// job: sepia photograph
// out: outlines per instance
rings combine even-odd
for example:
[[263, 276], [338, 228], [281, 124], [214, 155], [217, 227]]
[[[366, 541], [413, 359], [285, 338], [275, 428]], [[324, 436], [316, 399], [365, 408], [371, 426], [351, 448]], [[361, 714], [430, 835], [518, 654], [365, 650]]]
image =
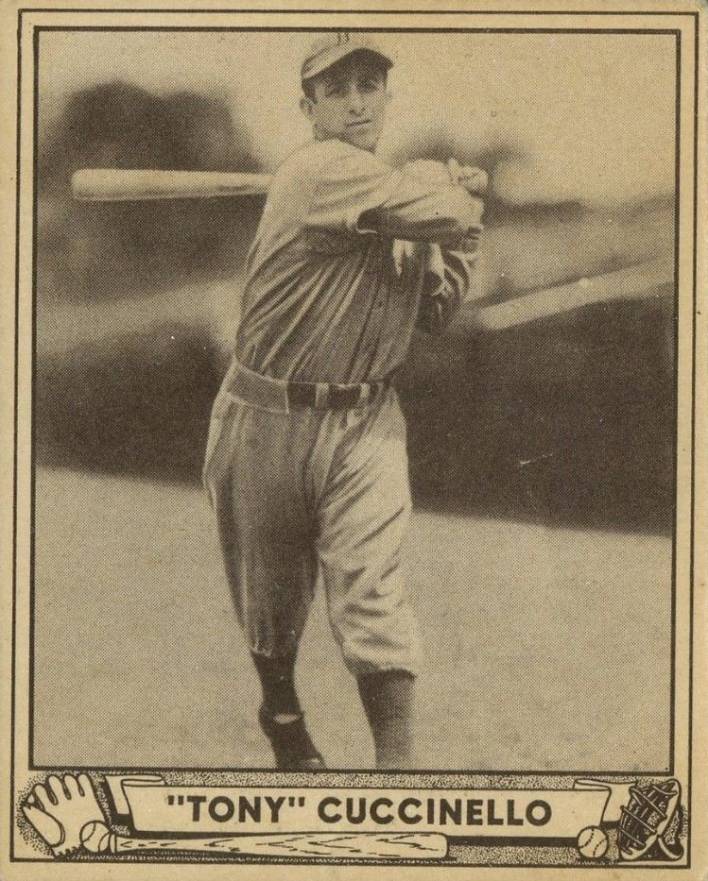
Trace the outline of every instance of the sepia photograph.
[[[675, 59], [671, 35], [198, 33], [59, 31], [40, 35], [36, 407], [35, 757], [39, 763], [269, 767], [275, 763], [358, 768], [663, 770], [669, 761], [674, 411]], [[193, 176], [193, 199], [170, 170], [273, 174], [263, 191], [220, 195], [221, 179]], [[162, 171], [85, 183], [88, 202], [71, 197], [71, 175], [103, 167]], [[626, 740], [626, 712], [655, 737]], [[58, 674], [75, 697], [56, 705]], [[606, 68], [616, 71], [608, 101]], [[162, 737], [144, 722], [159, 718]], [[622, 672], [622, 689], [606, 687]]]
[[550, 7], [473, 14], [471, 4], [452, 13], [310, 10], [131, 9], [126, 6], [26, 9], [18, 27], [17, 206], [12, 737], [14, 848], [27, 859], [117, 860], [142, 849], [157, 863], [339, 859], [331, 834], [346, 834], [350, 860], [499, 866], [645, 864], [689, 868], [695, 381], [698, 7], [653, 3], [632, 12], [619, 4], [581, 14]]

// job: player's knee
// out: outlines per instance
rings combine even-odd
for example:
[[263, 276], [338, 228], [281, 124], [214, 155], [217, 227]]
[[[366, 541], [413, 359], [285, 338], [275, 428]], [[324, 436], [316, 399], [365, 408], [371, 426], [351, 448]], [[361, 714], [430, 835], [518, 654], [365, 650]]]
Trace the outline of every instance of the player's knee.
[[330, 619], [333, 632], [340, 648], [345, 665], [356, 676], [391, 669], [405, 670], [414, 673], [418, 666], [419, 647], [417, 630], [411, 610], [404, 604], [391, 613], [372, 615], [370, 611], [365, 615], [355, 607], [344, 604], [330, 611]]

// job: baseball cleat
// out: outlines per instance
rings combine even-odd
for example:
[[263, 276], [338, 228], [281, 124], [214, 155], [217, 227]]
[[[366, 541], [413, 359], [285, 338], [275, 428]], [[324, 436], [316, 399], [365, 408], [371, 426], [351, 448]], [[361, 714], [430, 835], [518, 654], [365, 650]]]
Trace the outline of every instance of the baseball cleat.
[[304, 722], [304, 717], [302, 713], [292, 721], [281, 723], [276, 721], [270, 714], [265, 706], [261, 706], [258, 717], [261, 728], [269, 740], [275, 756], [277, 769], [286, 770], [317, 770], [326, 768], [323, 758], [317, 750], [310, 737]]

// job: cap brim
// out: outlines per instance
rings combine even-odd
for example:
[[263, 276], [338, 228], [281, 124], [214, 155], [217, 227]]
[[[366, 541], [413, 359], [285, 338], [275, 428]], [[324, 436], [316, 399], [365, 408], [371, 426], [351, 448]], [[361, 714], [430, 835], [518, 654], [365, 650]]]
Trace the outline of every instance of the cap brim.
[[314, 77], [326, 70], [346, 57], [356, 54], [360, 54], [372, 56], [387, 70], [393, 66], [393, 60], [381, 52], [369, 47], [352, 47], [345, 44], [343, 45], [334, 47], [325, 53], [311, 66], [309, 66], [301, 71], [301, 80], [304, 81]]

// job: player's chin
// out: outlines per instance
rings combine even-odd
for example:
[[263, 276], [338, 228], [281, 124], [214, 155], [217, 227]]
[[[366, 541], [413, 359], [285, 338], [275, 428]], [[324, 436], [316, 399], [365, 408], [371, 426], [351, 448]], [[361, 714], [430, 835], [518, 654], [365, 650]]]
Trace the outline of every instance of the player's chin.
[[373, 151], [377, 145], [378, 139], [378, 133], [370, 126], [351, 126], [346, 128], [342, 135], [342, 139], [352, 145], [364, 150]]

